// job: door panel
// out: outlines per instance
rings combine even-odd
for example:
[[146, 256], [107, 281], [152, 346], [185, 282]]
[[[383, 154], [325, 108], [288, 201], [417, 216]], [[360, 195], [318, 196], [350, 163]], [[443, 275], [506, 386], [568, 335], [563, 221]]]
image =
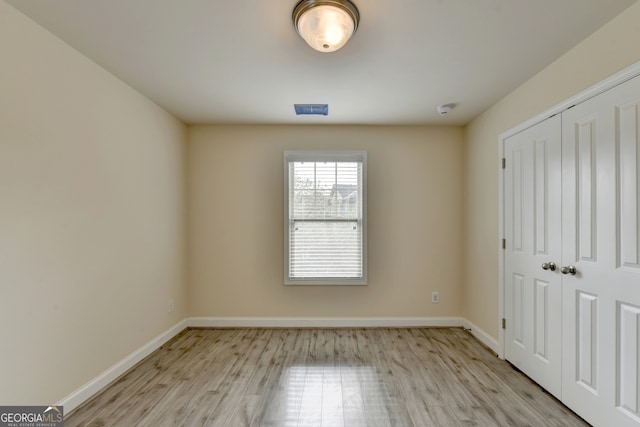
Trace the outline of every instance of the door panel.
[[574, 265], [578, 273], [563, 276], [563, 334], [562, 401], [594, 425], [640, 426], [638, 390], [639, 358], [640, 286], [638, 214], [640, 149], [639, 128], [640, 78], [635, 78], [562, 113], [562, 224], [563, 266]]
[[[508, 319], [510, 324], [513, 324], [512, 333], [512, 343], [519, 346], [522, 350], [525, 348], [523, 329], [523, 324], [526, 324], [525, 315], [525, 303], [524, 299], [525, 291], [525, 276], [517, 273], [513, 273], [512, 292], [513, 296], [512, 311], [512, 319]], [[511, 349], [515, 354], [516, 350]]]
[[638, 213], [640, 197], [639, 184], [640, 177], [639, 164], [640, 151], [638, 147], [638, 127], [640, 123], [640, 104], [637, 100], [620, 106], [617, 114], [619, 137], [618, 141], [619, 164], [619, 201], [618, 210], [620, 214], [620, 226], [618, 240], [618, 250], [621, 255], [621, 266], [636, 268], [640, 268], [640, 228], [638, 222]]
[[534, 283], [534, 353], [535, 355], [548, 363], [549, 331], [549, 327], [548, 322], [550, 314], [549, 311], [549, 283], [535, 278]]
[[585, 261], [596, 261], [597, 244], [596, 246], [597, 227], [596, 204], [597, 200], [596, 167], [597, 159], [595, 127], [597, 122], [596, 117], [591, 117], [576, 124], [577, 132], [576, 145], [576, 174], [577, 178], [576, 193], [578, 204], [576, 223], [578, 228], [577, 239], [577, 247], [578, 259]]
[[605, 369], [610, 365], [606, 348], [614, 343], [608, 335], [604, 323], [611, 302], [602, 285], [607, 280], [606, 245], [615, 225], [606, 220], [607, 210], [603, 210], [606, 195], [614, 190], [613, 180], [609, 179], [610, 188], [606, 188], [607, 180], [601, 175], [613, 169], [607, 163], [608, 152], [613, 148], [613, 124], [607, 114], [607, 107], [596, 97], [563, 113], [562, 153], [563, 192], [562, 199], [563, 266], [574, 265], [578, 271], [575, 276], [563, 275], [563, 390], [562, 401], [590, 422], [596, 425], [603, 422], [610, 379]]
[[617, 352], [619, 356], [619, 366], [617, 382], [618, 384], [616, 405], [633, 418], [639, 417], [640, 401], [639, 403], [638, 382], [639, 369], [638, 362], [640, 359], [638, 352], [640, 343], [639, 335], [640, 313], [640, 308], [626, 304], [618, 303], [618, 318], [619, 336]]
[[598, 376], [597, 352], [598, 346], [598, 297], [594, 295], [583, 292], [577, 292], [576, 317], [577, 332], [576, 337], [577, 342], [576, 365], [576, 377], [577, 383], [597, 396], [598, 390], [598, 386], [597, 382]]
[[[640, 290], [640, 229], [639, 225], [640, 179], [640, 100], [636, 98], [622, 103], [616, 108], [616, 130], [618, 135], [616, 146], [618, 168], [617, 173], [617, 218], [619, 223], [616, 246], [618, 254], [616, 265], [616, 319], [617, 335], [616, 358], [617, 368], [615, 406], [636, 425], [640, 425], [640, 386], [639, 382], [640, 368]], [[633, 81], [628, 84], [631, 88], [630, 92], [640, 97], [640, 84], [634, 86]]]
[[559, 397], [561, 385], [561, 288], [559, 271], [542, 270], [542, 264], [552, 262], [559, 265], [561, 254], [560, 210], [561, 206], [561, 144], [560, 140], [561, 126], [560, 116], [555, 116], [506, 140], [505, 145], [506, 160], [505, 181], [505, 237], [507, 241], [505, 270], [506, 326], [505, 356], [509, 361], [553, 394]]
[[536, 254], [544, 255], [548, 255], [548, 241], [549, 237], [548, 220], [548, 202], [547, 198], [548, 192], [548, 172], [549, 168], [548, 159], [548, 146], [549, 142], [547, 139], [536, 141], [534, 147], [534, 167], [533, 171], [534, 175], [534, 209], [535, 213], [534, 222], [534, 246]]

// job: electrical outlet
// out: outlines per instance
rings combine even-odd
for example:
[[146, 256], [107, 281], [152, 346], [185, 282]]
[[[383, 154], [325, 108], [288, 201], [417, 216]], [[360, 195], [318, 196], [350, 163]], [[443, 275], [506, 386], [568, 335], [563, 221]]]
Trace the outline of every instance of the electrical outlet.
[[168, 312], [173, 312], [174, 310], [174, 299], [170, 299], [168, 303]]
[[440, 298], [439, 291], [433, 291], [431, 300], [432, 304], [437, 304], [440, 302]]

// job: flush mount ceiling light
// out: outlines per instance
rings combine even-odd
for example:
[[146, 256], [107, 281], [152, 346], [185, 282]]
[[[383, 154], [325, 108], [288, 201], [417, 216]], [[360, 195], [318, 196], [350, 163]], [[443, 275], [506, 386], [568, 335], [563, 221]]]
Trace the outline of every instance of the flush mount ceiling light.
[[354, 4], [347, 0], [302, 0], [294, 9], [292, 18], [295, 28], [302, 38], [315, 50], [326, 53], [335, 51], [343, 47], [357, 29], [359, 22], [359, 13]]

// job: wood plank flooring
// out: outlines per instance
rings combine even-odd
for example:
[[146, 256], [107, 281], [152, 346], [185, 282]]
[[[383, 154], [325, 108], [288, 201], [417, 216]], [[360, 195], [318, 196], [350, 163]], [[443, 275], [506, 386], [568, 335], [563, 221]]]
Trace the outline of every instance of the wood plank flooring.
[[301, 426], [359, 427], [365, 426], [586, 426], [587, 424], [530, 380], [494, 355], [463, 329], [190, 329], [182, 332], [99, 394], [65, 418], [65, 427], [84, 426], [252, 426], [294, 427]]

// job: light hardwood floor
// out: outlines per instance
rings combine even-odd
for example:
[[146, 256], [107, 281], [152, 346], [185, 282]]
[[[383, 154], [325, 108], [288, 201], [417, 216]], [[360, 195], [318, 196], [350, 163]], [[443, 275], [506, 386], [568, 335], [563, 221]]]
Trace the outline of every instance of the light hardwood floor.
[[99, 394], [65, 418], [65, 427], [84, 426], [344, 426], [583, 426], [587, 424], [530, 380], [494, 355], [463, 329], [192, 329], [184, 331]]

